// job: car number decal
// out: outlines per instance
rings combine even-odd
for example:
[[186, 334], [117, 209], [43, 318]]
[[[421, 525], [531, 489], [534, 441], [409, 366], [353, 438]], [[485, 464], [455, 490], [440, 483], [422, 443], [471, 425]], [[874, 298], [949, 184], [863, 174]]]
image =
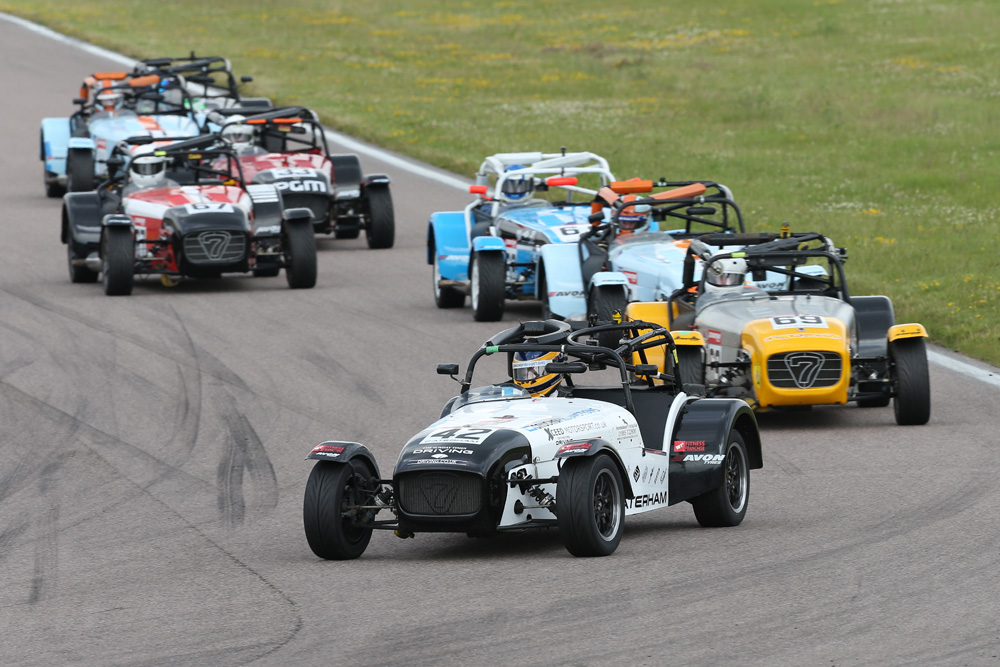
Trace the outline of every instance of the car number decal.
[[776, 329], [801, 328], [807, 327], [818, 328], [829, 328], [825, 317], [813, 315], [784, 315], [770, 317], [772, 328]]
[[559, 235], [564, 237], [575, 238], [581, 235], [590, 225], [586, 225], [575, 223], [568, 224], [557, 226], [555, 229]]
[[196, 203], [192, 204], [186, 204], [184, 208], [188, 215], [201, 212], [212, 211], [231, 213], [234, 211], [232, 204], [226, 203]]
[[451, 428], [437, 431], [430, 433], [421, 440], [421, 444], [453, 442], [458, 442], [472, 444], [480, 444], [484, 441], [493, 433], [495, 429], [487, 428]]

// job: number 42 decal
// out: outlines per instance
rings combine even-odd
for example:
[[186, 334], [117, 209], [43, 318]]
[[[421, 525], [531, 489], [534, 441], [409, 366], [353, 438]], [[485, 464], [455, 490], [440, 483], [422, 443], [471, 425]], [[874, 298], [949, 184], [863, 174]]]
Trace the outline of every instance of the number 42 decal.
[[800, 328], [810, 327], [811, 328], [829, 328], [825, 318], [821, 316], [809, 315], [785, 315], [783, 316], [774, 316], [770, 318], [773, 329]]
[[452, 428], [433, 432], [423, 438], [422, 443], [450, 442], [473, 443], [480, 444], [494, 432], [494, 429], [484, 428]]

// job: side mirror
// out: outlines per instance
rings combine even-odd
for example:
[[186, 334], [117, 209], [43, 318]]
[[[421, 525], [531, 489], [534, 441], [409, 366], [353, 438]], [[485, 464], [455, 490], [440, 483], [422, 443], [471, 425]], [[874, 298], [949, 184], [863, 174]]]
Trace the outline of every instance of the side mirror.
[[80, 105], [82, 105], [86, 104], [87, 100], [85, 97], [80, 97], [78, 98], [74, 98], [73, 100], [73, 104]]
[[654, 376], [659, 373], [659, 369], [657, 365], [653, 364], [639, 364], [634, 366], [634, 373], [637, 375], [650, 376]]
[[254, 80], [252, 76], [249, 76], [245, 75], [240, 77], [240, 78], [241, 83], [249, 83], [253, 81]]
[[717, 208], [710, 206], [694, 206], [686, 208], [686, 214], [694, 216], [700, 216], [713, 215], [717, 213]]
[[436, 370], [438, 375], [449, 375], [453, 376], [458, 374], [459, 370], [459, 364], [438, 364]]
[[105, 162], [106, 166], [110, 169], [117, 169], [125, 165], [125, 160], [118, 156], [108, 158]]

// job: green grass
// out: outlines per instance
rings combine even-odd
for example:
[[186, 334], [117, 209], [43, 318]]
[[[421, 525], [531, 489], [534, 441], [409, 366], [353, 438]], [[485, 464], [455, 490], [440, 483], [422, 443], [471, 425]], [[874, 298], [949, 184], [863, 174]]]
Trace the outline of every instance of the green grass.
[[606, 156], [619, 177], [705, 178], [730, 185], [753, 230], [775, 230], [786, 219], [796, 231], [822, 231], [849, 249], [848, 271], [854, 294], [885, 293], [894, 299], [898, 321], [921, 321], [936, 343], [1000, 366], [1000, 266], [994, 190], [1000, 161], [999, 5], [983, 0], [722, 0], [710, 4], [635, 0], [619, 8], [602, 0], [510, 0], [491, 3], [450, 0], [369, 1], [301, 0], [208, 3], [185, 0], [154, 4], [137, 0], [0, 0], [0, 9], [136, 57], [197, 53], [229, 56], [237, 73], [257, 77], [249, 93], [314, 107], [332, 127], [469, 176], [486, 154], [523, 150], [589, 150]]

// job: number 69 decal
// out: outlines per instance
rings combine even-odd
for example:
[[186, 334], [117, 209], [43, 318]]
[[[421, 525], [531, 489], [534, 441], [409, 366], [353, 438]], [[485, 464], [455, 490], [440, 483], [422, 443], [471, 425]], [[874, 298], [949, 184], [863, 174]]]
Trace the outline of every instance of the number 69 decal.
[[797, 315], [792, 315], [774, 316], [770, 318], [773, 329], [800, 328], [810, 327], [813, 328], [829, 328], [826, 320], [823, 316], [807, 315]]

